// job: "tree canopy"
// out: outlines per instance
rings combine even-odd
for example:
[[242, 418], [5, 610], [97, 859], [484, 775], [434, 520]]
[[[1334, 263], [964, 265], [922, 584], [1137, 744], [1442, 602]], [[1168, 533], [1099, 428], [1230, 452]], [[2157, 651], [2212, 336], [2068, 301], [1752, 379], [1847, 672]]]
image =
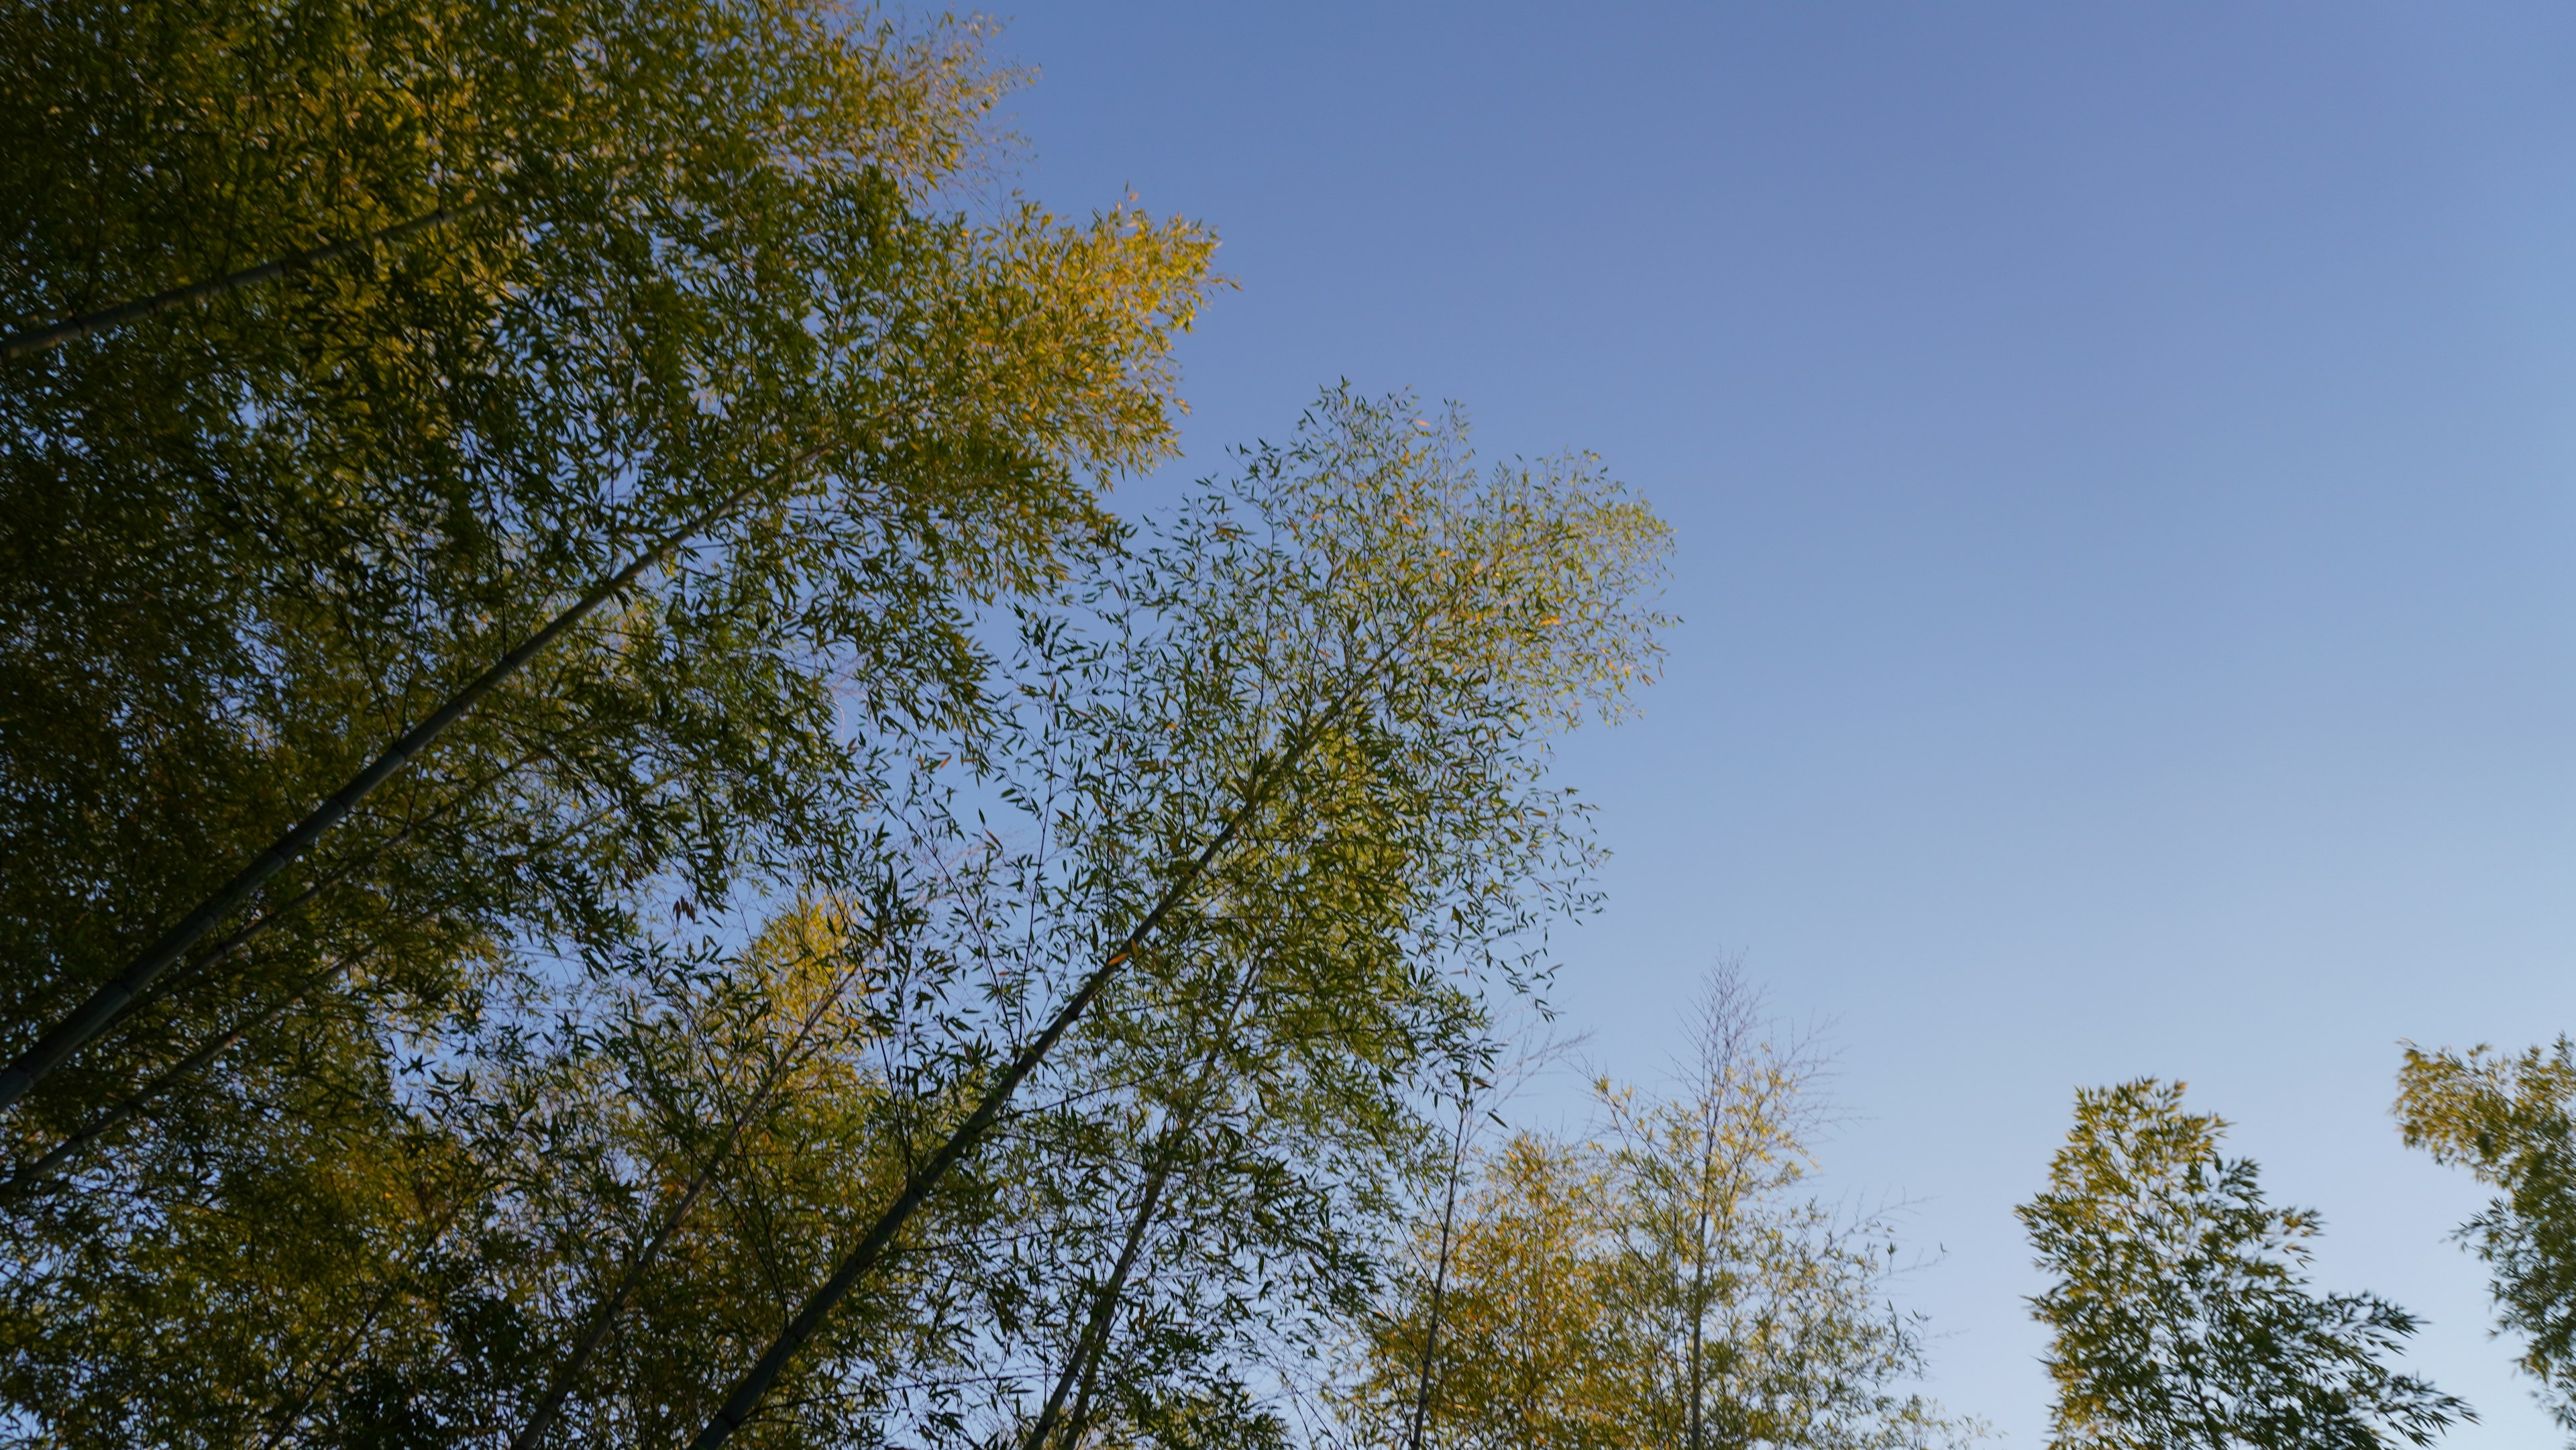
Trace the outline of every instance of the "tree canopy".
[[[197, 1006], [245, 1004], [310, 974], [313, 936], [437, 928], [403, 952], [403, 996], [435, 1013], [471, 982], [478, 941], [551, 935], [582, 951], [619, 939], [645, 882], [691, 900], [821, 873], [852, 827], [837, 803], [868, 793], [867, 740], [884, 729], [977, 707], [960, 602], [1053, 578], [1098, 529], [1096, 482], [1169, 452], [1170, 340], [1193, 316], [1213, 242], [1200, 228], [1120, 210], [1072, 225], [1021, 202], [970, 212], [945, 199], [991, 152], [987, 115], [1012, 78], [988, 65], [973, 27], [906, 28], [826, 4], [709, 3], [417, 8], [327, 3], [21, 8], [0, 107], [14, 159], [0, 194], [11, 232], [0, 310], [55, 319], [444, 208], [452, 219], [407, 238], [10, 359], [0, 401], [0, 667], [0, 909], [11, 927], [5, 1005], [13, 1023], [59, 1019], [396, 740], [580, 597], [604, 606], [513, 674], [249, 904], [275, 905], [328, 878], [290, 925], [224, 964], [233, 981], [167, 997], [125, 1027], [171, 1046], [219, 1029]], [[116, 1057], [74, 1063], [55, 1104], [98, 1105], [132, 1081]]]
[[2543, 1399], [2560, 1425], [2576, 1433], [2576, 1116], [2576, 1048], [2563, 1036], [2553, 1044], [2510, 1055], [2481, 1046], [2464, 1053], [2406, 1048], [2395, 1109], [2405, 1142], [2447, 1165], [2464, 1167], [2500, 1193], [2457, 1231], [2459, 1237], [2491, 1270], [2491, 1291], [2500, 1325], [2523, 1340], [2518, 1367], [2538, 1382]]
[[2144, 1079], [2076, 1094], [2075, 1124], [2051, 1164], [2049, 1188], [2018, 1210], [2051, 1287], [2031, 1301], [2034, 1314], [2053, 1335], [2047, 1366], [2059, 1392], [2052, 1414], [2054, 1445], [2109, 1450], [2293, 1450], [2368, 1450], [2393, 1443], [2428, 1444], [2450, 1423], [2475, 1418], [2463, 1402], [2387, 1364], [2420, 1322], [2398, 1306], [2370, 1294], [2314, 1292], [2305, 1273], [2321, 1223], [2314, 1211], [2267, 1203], [2252, 1160], [2222, 1156], [2223, 1118], [2183, 1110], [2183, 1086]]
[[1481, 1051], [1490, 994], [1538, 986], [1545, 923], [1587, 904], [1592, 851], [1578, 810], [1543, 778], [1552, 732], [1621, 704], [1652, 670], [1662, 525], [1584, 458], [1480, 469], [1456, 413], [1332, 392], [1288, 445], [1257, 450], [1167, 518], [1095, 534], [1064, 581], [983, 611], [966, 634], [981, 708], [883, 730], [843, 811], [866, 826], [794, 891], [701, 895], [564, 960], [542, 940], [496, 938], [471, 1011], [387, 1013], [381, 996], [314, 997], [256, 1024], [191, 1087], [122, 1120], [73, 1168], [20, 1190], [8, 1389], [19, 1415], [64, 1443], [721, 1441], [813, 1444], [1276, 1435], [1248, 1357], [1325, 1341], [1364, 1302], [1422, 1125], [1408, 1087]]

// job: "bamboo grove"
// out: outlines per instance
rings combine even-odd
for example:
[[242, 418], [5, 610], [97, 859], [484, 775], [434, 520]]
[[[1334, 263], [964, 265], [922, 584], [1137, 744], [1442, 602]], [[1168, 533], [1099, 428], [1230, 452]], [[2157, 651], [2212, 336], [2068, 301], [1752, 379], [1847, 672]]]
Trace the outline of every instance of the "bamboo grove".
[[5, 346], [0, 369], [0, 910], [5, 917], [0, 1433], [53, 1445], [1254, 1445], [1287, 1435], [1278, 1393], [1368, 1315], [1438, 1139], [1429, 1090], [1490, 1056], [1496, 1002], [1544, 987], [1548, 926], [1591, 902], [1585, 816], [1544, 774], [1555, 732], [1620, 710], [1655, 668], [1663, 526], [1584, 457], [1482, 468], [1454, 411], [1328, 390], [1296, 430], [1142, 523], [1105, 512], [1101, 489], [1173, 456], [1174, 344], [1216, 282], [1207, 230], [1125, 207], [1071, 222], [1001, 192], [1011, 153], [994, 108], [1017, 82], [976, 24], [900, 22], [799, 0], [580, 0], [526, 5], [14, 5], [7, 11]]

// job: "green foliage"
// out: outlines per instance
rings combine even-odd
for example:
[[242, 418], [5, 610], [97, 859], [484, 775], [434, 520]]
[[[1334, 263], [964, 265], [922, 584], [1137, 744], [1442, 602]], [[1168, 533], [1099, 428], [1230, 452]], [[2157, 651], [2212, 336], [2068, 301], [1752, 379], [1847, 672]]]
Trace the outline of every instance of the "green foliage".
[[863, 740], [973, 708], [979, 682], [957, 597], [1050, 580], [1095, 528], [1092, 474], [1151, 463], [1170, 448], [1168, 341], [1192, 314], [1212, 243], [1197, 229], [1120, 212], [1072, 226], [1016, 203], [979, 219], [943, 207], [941, 188], [973, 177], [989, 109], [1012, 79], [987, 67], [972, 27], [914, 32], [806, 0], [488, 7], [245, 2], [227, 6], [20, 6], [11, 14], [0, 119], [14, 156], [0, 190], [9, 230], [0, 312], [40, 320], [471, 198], [484, 208], [398, 248], [314, 269], [0, 366], [0, 911], [9, 928], [0, 1009], [13, 1026], [57, 1018], [403, 729], [648, 540], [726, 499], [733, 511], [474, 714], [266, 899], [337, 881], [289, 926], [128, 1022], [126, 1049], [81, 1065], [31, 1115], [61, 1132], [248, 1003], [363, 943], [412, 934], [365, 977], [411, 1014], [469, 1012], [494, 955], [529, 937], [610, 950], [655, 894], [703, 904], [751, 882], [791, 888], [852, 847], [841, 802], [874, 789]]
[[[1647, 1431], [1640, 1329], [1624, 1311], [1616, 1246], [1618, 1227], [1598, 1151], [1518, 1133], [1480, 1166], [1449, 1255], [1451, 1279], [1444, 1300], [1423, 1444], [1450, 1447], [1563, 1446], [1570, 1450], [1604, 1450], [1657, 1443]], [[1378, 1328], [1371, 1399], [1410, 1410], [1413, 1368], [1420, 1362], [1428, 1321], [1426, 1296]], [[1391, 1428], [1379, 1431], [1382, 1442], [1403, 1443]], [[1379, 1413], [1398, 1427], [1405, 1418]]]
[[[1097, 508], [1096, 489], [1171, 452], [1172, 347], [1209, 283], [1210, 235], [1123, 209], [1071, 224], [991, 191], [994, 105], [1011, 87], [974, 24], [901, 25], [818, 0], [554, 0], [536, 5], [227, 0], [211, 5], [17, 5], [0, 28], [0, 311], [17, 333], [433, 215], [445, 221], [0, 363], [0, 1049], [15, 1053], [383, 748], [597, 581], [642, 557], [636, 582], [495, 691], [8, 1116], [16, 1174], [0, 1192], [0, 1441], [68, 1446], [664, 1444], [690, 1435], [1111, 947], [1150, 922], [1080, 1022], [785, 1371], [742, 1434], [760, 1446], [996, 1443], [1066, 1385], [1061, 1444], [1270, 1445], [1286, 1432], [1258, 1366], [1325, 1343], [1365, 1304], [1420, 1144], [1419, 1085], [1475, 1063], [1494, 994], [1543, 988], [1547, 924], [1591, 904], [1585, 815], [1543, 779], [1553, 732], [1620, 709], [1654, 667], [1664, 527], [1584, 457], [1480, 468], [1456, 414], [1330, 392], [1293, 438], [1133, 530]], [[664, 557], [651, 542], [702, 514], [711, 522]]]
[[2252, 1160], [2221, 1157], [2224, 1120], [2182, 1110], [2182, 1085], [2146, 1080], [2077, 1092], [2075, 1125], [2051, 1164], [2049, 1189], [2017, 1210], [2053, 1285], [2031, 1303], [2054, 1337], [2047, 1365], [2059, 1391], [2052, 1417], [2054, 1445], [2132, 1450], [2294, 1450], [2367, 1450], [2401, 1441], [2422, 1446], [2471, 1410], [2418, 1376], [2397, 1373], [2384, 1363], [2418, 1327], [2416, 1318], [2375, 1295], [2313, 1293], [2305, 1273], [2320, 1222], [2313, 1211], [2267, 1204]]
[[[15, 1215], [6, 1388], [28, 1434], [59, 1443], [507, 1443], [551, 1395], [562, 1407], [543, 1444], [684, 1439], [982, 1093], [1001, 1064], [1154, 901], [1176, 903], [983, 1143], [901, 1231], [896, 1254], [835, 1309], [741, 1433], [758, 1445], [983, 1444], [1020, 1436], [1071, 1366], [1067, 1430], [1091, 1443], [1267, 1444], [1285, 1432], [1259, 1365], [1314, 1350], [1361, 1308], [1424, 1127], [1411, 1107], [1419, 1083], [1475, 1056], [1492, 993], [1543, 982], [1545, 923], [1589, 904], [1583, 815], [1542, 779], [1552, 732], [1619, 699], [1651, 666], [1661, 525], [1585, 462], [1478, 470], [1456, 417], [1333, 393], [1290, 444], [1197, 491], [1179, 514], [1097, 541], [1082, 573], [989, 617], [984, 710], [909, 728], [866, 758], [868, 792], [835, 798], [855, 847], [789, 859], [846, 869], [800, 897], [708, 897], [554, 969], [516, 945], [471, 1014], [293, 1013]], [[1245, 828], [1195, 876], [1186, 865], [1230, 814]]]
[[2569, 1107], [2576, 1098], [2576, 1050], [2563, 1035], [2553, 1045], [2509, 1056], [2482, 1046], [2463, 1053], [2406, 1049], [2396, 1108], [2405, 1142], [2447, 1165], [2464, 1167], [2501, 1194], [2459, 1229], [2459, 1236], [2490, 1266], [2498, 1320], [2525, 1342], [2517, 1364], [2540, 1383], [2544, 1400], [2561, 1426], [2576, 1433], [2576, 1124]]
[[[1032, 1094], [1065, 1105], [1033, 1123], [1075, 1152], [1000, 1176], [1051, 1237], [1022, 1272], [985, 1281], [1021, 1285], [993, 1317], [1025, 1315], [1039, 1335], [1008, 1353], [1040, 1400], [1072, 1358], [1127, 1238], [1142, 1222], [1142, 1262], [1110, 1321], [1087, 1429], [1105, 1437], [1275, 1435], [1250, 1367], [1320, 1343], [1361, 1306], [1419, 1124], [1410, 1087], [1478, 1050], [1488, 987], [1536, 986], [1546, 920], [1585, 907], [1592, 853], [1570, 798], [1541, 783], [1549, 735], [1592, 709], [1613, 710], [1652, 664], [1657, 617], [1644, 605], [1662, 561], [1662, 525], [1584, 460], [1479, 470], [1458, 417], [1339, 391], [1326, 395], [1287, 445], [1254, 451], [1237, 477], [1203, 488], [1058, 602], [1021, 613], [1024, 738], [1003, 769], [1033, 845], [1009, 863], [1033, 970], [1004, 979], [1066, 990], [1062, 964], [1096, 962], [1240, 805], [1258, 806], [1111, 987]], [[1016, 1431], [1032, 1405], [993, 1408]], [[1157, 1177], [1156, 1212], [1134, 1216]]]
[[[718, 522], [501, 689], [227, 926], [239, 944], [198, 954], [9, 1116], [5, 1142], [19, 1166], [78, 1136], [92, 1145], [10, 1204], [0, 1386], [25, 1433], [68, 1445], [502, 1436], [668, 1203], [710, 1152], [704, 1123], [635, 1114], [670, 1077], [652, 1020], [692, 1023], [777, 976], [747, 945], [784, 899], [875, 880], [913, 842], [905, 746], [974, 730], [989, 680], [969, 630], [977, 599], [1052, 583], [1096, 542], [1098, 484], [1169, 453], [1170, 343], [1194, 313], [1213, 242], [1197, 227], [1121, 211], [1070, 225], [1016, 200], [969, 213], [953, 198], [986, 178], [991, 106], [1010, 86], [971, 25], [907, 26], [805, 0], [411, 5], [249, 0], [210, 5], [15, 5], [2, 28], [0, 309], [14, 331], [456, 206], [445, 226], [0, 364], [0, 1047], [14, 1053], [452, 690], [678, 521], [733, 500]], [[855, 1089], [788, 1115], [694, 1218], [734, 1224], [730, 1247], [679, 1239], [656, 1284], [689, 1267], [782, 1287], [886, 1177], [873, 1098]], [[640, 1293], [615, 1356], [622, 1439], [706, 1375], [711, 1339], [765, 1335], [769, 1298], [745, 1291], [675, 1301]], [[692, 1326], [661, 1360], [643, 1352], [667, 1313]], [[702, 1090], [737, 1109], [748, 1087], [727, 1077]], [[853, 1324], [851, 1353], [895, 1331]]]

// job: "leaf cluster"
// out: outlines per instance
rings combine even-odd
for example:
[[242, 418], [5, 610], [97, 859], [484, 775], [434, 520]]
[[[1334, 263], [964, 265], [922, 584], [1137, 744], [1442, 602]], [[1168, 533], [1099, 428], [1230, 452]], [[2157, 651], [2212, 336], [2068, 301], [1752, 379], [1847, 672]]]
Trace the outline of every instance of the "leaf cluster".
[[2077, 1093], [2075, 1125], [2051, 1164], [2049, 1189], [2018, 1210], [2041, 1265], [2056, 1281], [2031, 1306], [2053, 1335], [2047, 1366], [2057, 1386], [2053, 1443], [2073, 1447], [2327, 1447], [2360, 1450], [2396, 1443], [2428, 1444], [2445, 1425], [2474, 1416], [2463, 1402], [2386, 1363], [2420, 1324], [2413, 1315], [2373, 1294], [2314, 1292], [2306, 1274], [2321, 1221], [2312, 1210], [2271, 1205], [2261, 1192], [2254, 1161], [2222, 1156], [2223, 1119], [2182, 1109], [2183, 1086], [2148, 1079]]
[[2500, 1324], [2524, 1340], [2518, 1367], [2539, 1382], [2544, 1400], [2561, 1426], [2576, 1433], [2576, 1123], [2569, 1110], [2576, 1097], [2576, 1050], [2565, 1038], [2509, 1056], [2481, 1045], [2464, 1053], [2406, 1047], [2395, 1108], [2405, 1142], [2501, 1191], [2486, 1208], [2462, 1225], [2457, 1234], [2492, 1270], [2491, 1287]]

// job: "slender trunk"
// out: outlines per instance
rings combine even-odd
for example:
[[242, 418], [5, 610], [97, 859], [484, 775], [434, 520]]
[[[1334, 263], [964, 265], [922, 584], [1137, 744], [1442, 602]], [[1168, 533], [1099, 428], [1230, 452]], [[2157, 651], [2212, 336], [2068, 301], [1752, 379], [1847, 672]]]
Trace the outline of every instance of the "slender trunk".
[[1701, 1116], [1698, 1173], [1698, 1210], [1695, 1217], [1690, 1302], [1691, 1319], [1688, 1366], [1689, 1392], [1689, 1450], [1704, 1450], [1705, 1358], [1705, 1322], [1708, 1311], [1707, 1282], [1711, 1245], [1711, 1208], [1713, 1168], [1720, 1154], [1718, 1139], [1720, 1125], [1704, 1107]]
[[[231, 933], [188, 966], [188, 974], [206, 971], [292, 916], [324, 892], [404, 844], [422, 828], [471, 801], [482, 792], [517, 773], [546, 753], [542, 748], [473, 783], [419, 819], [405, 824], [400, 830], [307, 884], [304, 888]], [[161, 993], [145, 993], [129, 1001], [101, 1025], [101, 1031], [148, 1007]], [[0, 1187], [0, 1201], [5, 1201], [7, 1190]], [[164, 982], [160, 992], [165, 993], [171, 988]]]
[[1463, 1156], [1472, 1109], [1472, 1092], [1463, 1082], [1459, 1123], [1453, 1138], [1453, 1154], [1446, 1187], [1446, 1196], [1426, 1321], [1426, 1333], [1418, 1375], [1416, 1397], [1407, 1442], [1409, 1450], [1422, 1450], [1427, 1428], [1432, 1381], [1459, 1186], [1463, 1170]]
[[1085, 1365], [1071, 1411], [1067, 1417], [1066, 1430], [1062, 1450], [1080, 1450], [1091, 1424], [1092, 1408], [1099, 1367], [1105, 1352], [1105, 1340]]
[[489, 694], [595, 609], [692, 536], [749, 500], [754, 490], [746, 486], [664, 536], [614, 574], [599, 580], [577, 601], [461, 689], [156, 941], [120, 976], [97, 991], [0, 1072], [0, 1111], [14, 1105], [33, 1085], [94, 1036], [192, 946], [277, 872], [304, 853], [373, 791]]
[[1354, 680], [1350, 689], [1294, 739], [1276, 765], [1256, 766], [1241, 803], [1113, 952], [1085, 978], [1036, 1039], [1021, 1048], [969, 1115], [907, 1180], [900, 1194], [745, 1374], [692, 1443], [692, 1450], [714, 1450], [747, 1422], [777, 1376], [843, 1297], [882, 1260], [897, 1235], [949, 1172], [978, 1145], [1025, 1078], [1036, 1069], [1238, 833], [1278, 778], [1291, 770], [1334, 715], [1346, 706], [1361, 681]]
[[526, 1450], [538, 1444], [562, 1408], [592, 1354], [603, 1344], [623, 1308], [742, 1138], [751, 1121], [764, 1110], [810, 1036], [858, 973], [853, 967], [809, 1013], [789, 1046], [761, 1081], [752, 1099], [734, 1117], [716, 1148], [691, 1179], [651, 1238], [626, 1268], [610, 1293], [593, 1312], [590, 1324], [556, 1375], [526, 1424], [510, 1442], [510, 1450]]
[[307, 249], [233, 273], [65, 319], [56, 323], [0, 338], [0, 359], [39, 351], [189, 303], [207, 301], [231, 292], [270, 281], [288, 272], [325, 263], [376, 245], [394, 242], [482, 211], [491, 204], [486, 201], [436, 210], [352, 239]]
[[344, 971], [352, 962], [337, 962], [309, 976], [285, 996], [209, 1041], [0, 1185], [0, 1207], [9, 1204], [62, 1169], [107, 1134], [171, 1088], [204, 1067], [250, 1033], [267, 1026], [310, 993]]
[[1041, 1450], [1078, 1383], [1082, 1390], [1072, 1415], [1066, 1420], [1068, 1438], [1078, 1440], [1085, 1424], [1094, 1372], [1104, 1352], [1117, 1305], [1158, 1209], [1170, 1169], [1167, 1155], [1149, 1174], [1112, 1274], [1099, 1291], [1074, 1354], [1070, 1357], [1023, 1445], [1023, 1450]]
[[[1040, 1450], [1061, 1416], [1066, 1426], [1067, 1450], [1075, 1450], [1085, 1429], [1094, 1376], [1103, 1355], [1118, 1303], [1158, 1208], [1172, 1164], [1205, 1103], [1217, 1066], [1237, 1024], [1237, 1014], [1254, 986], [1255, 971], [1247, 969], [1223, 1008], [1220, 1033], [1210, 1041], [1194, 1072], [1186, 1103], [1157, 1141], [1138, 1207], [1110, 1278], [1096, 1296], [1086, 1327], [1023, 1446], [1023, 1450]], [[1065, 1401], [1079, 1385], [1071, 1416], [1063, 1416]]]
[[[365, 952], [310, 975], [285, 997], [216, 1036], [0, 1185], [0, 1208], [53, 1175], [108, 1133], [174, 1086], [207, 1065], [251, 1032], [264, 1028], [309, 994], [369, 954]], [[404, 843], [418, 830], [528, 765], [545, 752], [537, 751], [477, 783], [340, 868], [328, 874], [233, 933], [194, 964], [196, 971], [213, 965], [304, 906], [325, 889]]]
[[1690, 1328], [1688, 1371], [1690, 1401], [1689, 1406], [1689, 1450], [1704, 1450], [1704, 1404], [1705, 1390], [1704, 1357], [1706, 1300], [1705, 1293], [1708, 1222], [1704, 1213], [1698, 1222], [1698, 1243], [1694, 1261], [1691, 1297], [1692, 1321]]

